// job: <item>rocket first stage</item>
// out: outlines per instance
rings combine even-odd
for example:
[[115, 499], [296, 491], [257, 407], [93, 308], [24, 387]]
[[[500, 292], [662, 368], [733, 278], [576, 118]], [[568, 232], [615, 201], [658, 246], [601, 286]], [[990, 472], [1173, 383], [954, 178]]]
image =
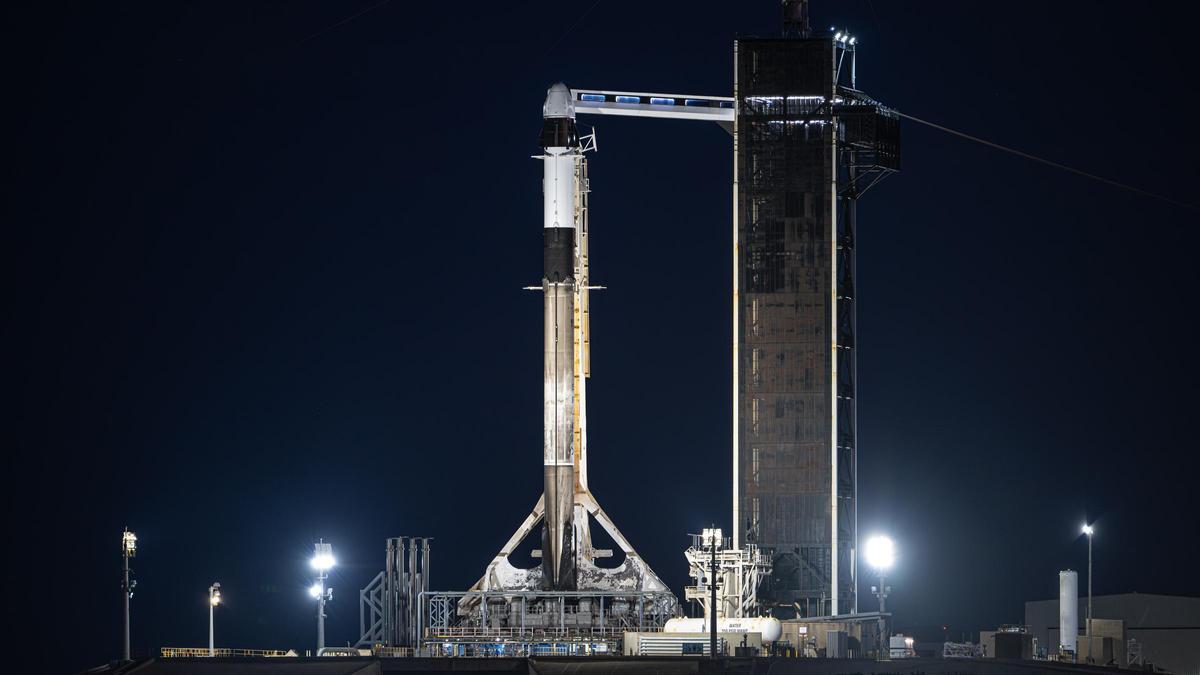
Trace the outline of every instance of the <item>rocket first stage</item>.
[[576, 293], [575, 258], [576, 170], [581, 154], [570, 94], [565, 86], [557, 85], [549, 91], [543, 109], [544, 120], [540, 140], [542, 148], [544, 208], [543, 221], [544, 365], [543, 372], [544, 398], [543, 438], [544, 494], [543, 564], [546, 580], [551, 589], [570, 587], [568, 580], [573, 576], [572, 531], [571, 525], [575, 483], [575, 376], [574, 301]]
[[[594, 136], [578, 136], [572, 92], [561, 82], [549, 88], [543, 107], [543, 124], [540, 136], [543, 188], [543, 274], [540, 289], [543, 293], [544, 362], [543, 367], [543, 493], [530, 513], [489, 565], [471, 591], [596, 591], [600, 592], [629, 591], [670, 595], [666, 586], [641, 558], [599, 506], [587, 483], [586, 380], [590, 375], [588, 252], [587, 163], [583, 153], [595, 149]], [[508, 556], [542, 522], [542, 546], [532, 554], [542, 562], [534, 568], [518, 568], [511, 563]], [[590, 519], [596, 520], [622, 550], [626, 559], [616, 566], [599, 567], [595, 560], [613, 556], [613, 551], [592, 547]]]

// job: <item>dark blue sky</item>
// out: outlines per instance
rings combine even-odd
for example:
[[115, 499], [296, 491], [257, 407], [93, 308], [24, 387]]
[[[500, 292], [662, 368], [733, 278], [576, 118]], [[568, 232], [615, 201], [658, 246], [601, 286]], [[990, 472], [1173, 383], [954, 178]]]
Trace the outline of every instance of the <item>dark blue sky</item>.
[[[65, 3], [10, 18], [17, 168], [5, 231], [11, 503], [29, 598], [26, 643], [72, 646], [58, 656], [65, 671], [99, 663], [119, 653], [118, 533], [126, 523], [139, 534], [134, 652], [206, 641], [205, 588], [220, 580], [228, 602], [219, 616], [219, 643], [234, 647], [304, 649], [316, 639], [306, 559], [317, 536], [333, 542], [339, 559], [328, 631], [331, 644], [357, 639], [357, 590], [381, 568], [385, 536], [434, 536], [433, 586], [456, 590], [470, 585], [535, 500], [540, 488], [541, 307], [536, 295], [519, 290], [540, 278], [540, 169], [533, 160], [545, 87], [554, 82], [613, 89], [728, 94], [734, 35], [777, 32], [776, 2], [602, 3], [390, 4], [306, 40], [371, 3]], [[890, 532], [900, 547], [890, 604], [899, 629], [949, 623], [956, 632], [1022, 620], [1023, 601], [1053, 596], [1058, 570], [1087, 564], [1079, 523], [1097, 518], [1096, 592], [1200, 593], [1179, 539], [1194, 529], [1195, 338], [1197, 211], [1137, 196], [911, 124], [905, 126], [903, 168], [861, 202], [858, 249], [861, 533]], [[601, 503], [652, 566], [678, 591], [685, 580], [686, 533], [730, 517], [730, 137], [714, 124], [596, 118], [600, 151], [592, 157], [592, 278], [609, 289], [594, 295], [594, 375], [589, 393], [591, 484]], [[899, 110], [1188, 202], [1197, 199], [1196, 62], [1187, 24], [1170, 3], [815, 0], [815, 24], [849, 26], [860, 38], [859, 85]]]

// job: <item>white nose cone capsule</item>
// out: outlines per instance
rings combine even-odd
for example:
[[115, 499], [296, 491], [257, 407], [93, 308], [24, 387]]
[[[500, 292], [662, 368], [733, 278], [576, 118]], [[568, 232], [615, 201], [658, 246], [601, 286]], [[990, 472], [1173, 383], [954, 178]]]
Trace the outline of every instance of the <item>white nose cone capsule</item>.
[[574, 104], [570, 90], [565, 84], [560, 82], [551, 86], [548, 90], [546, 99], [543, 108], [543, 118], [569, 118], [574, 119], [576, 115]]
[[544, 120], [538, 144], [544, 149], [543, 163], [544, 227], [574, 229], [575, 189], [575, 173], [579, 152], [578, 136], [575, 124], [575, 110], [570, 89], [562, 82], [549, 87], [543, 107]]

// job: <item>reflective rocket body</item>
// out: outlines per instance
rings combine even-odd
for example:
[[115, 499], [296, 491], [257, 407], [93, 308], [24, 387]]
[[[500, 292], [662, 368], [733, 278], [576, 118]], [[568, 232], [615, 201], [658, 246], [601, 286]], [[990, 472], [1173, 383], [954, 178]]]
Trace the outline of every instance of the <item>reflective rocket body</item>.
[[572, 520], [576, 486], [575, 465], [575, 425], [576, 415], [574, 323], [576, 290], [576, 168], [581, 156], [570, 91], [559, 83], [549, 90], [543, 111], [544, 121], [540, 141], [542, 147], [544, 214], [543, 230], [544, 356], [544, 427], [543, 450], [545, 504], [542, 554], [545, 583], [552, 590], [572, 590], [574, 586], [574, 535]]
[[[648, 614], [675, 614], [678, 603], [665, 584], [642, 559], [599, 504], [588, 485], [587, 394], [586, 380], [590, 377], [590, 290], [602, 287], [590, 286], [589, 237], [589, 180], [585, 152], [595, 150], [595, 133], [580, 138], [575, 124], [575, 94], [560, 82], [547, 90], [539, 141], [543, 178], [543, 273], [540, 285], [525, 288], [543, 291], [543, 493], [471, 590], [483, 593], [521, 593], [519, 615], [524, 628], [527, 607], [544, 618], [564, 616], [564, 601], [580, 606], [566, 595], [536, 596], [541, 591], [628, 592], [636, 595], [600, 608], [601, 626], [606, 615], [627, 623]], [[457, 613], [489, 625], [506, 620], [488, 611], [489, 601], [477, 593], [460, 599]], [[614, 550], [594, 547], [590, 523], [596, 522], [620, 549], [625, 559], [613, 566], [598, 566], [597, 560], [614, 556]], [[532, 538], [541, 524], [541, 547], [532, 553], [540, 562], [532, 568], [509, 559], [526, 538]], [[510, 614], [515, 609], [514, 596], [507, 596]], [[580, 597], [577, 603], [592, 603]]]

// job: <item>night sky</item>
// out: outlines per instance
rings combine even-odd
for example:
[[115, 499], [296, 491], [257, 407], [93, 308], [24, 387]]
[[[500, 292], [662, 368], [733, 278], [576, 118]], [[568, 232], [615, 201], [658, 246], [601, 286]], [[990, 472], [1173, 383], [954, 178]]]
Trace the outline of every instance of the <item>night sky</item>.
[[[531, 508], [541, 489], [541, 299], [521, 288], [541, 278], [540, 113], [546, 87], [559, 79], [580, 87], [729, 95], [734, 36], [777, 33], [777, 2], [386, 3], [338, 25], [375, 2], [172, 3], [55, 3], [7, 20], [15, 172], [4, 230], [8, 411], [9, 559], [16, 562], [22, 643], [48, 650], [62, 672], [102, 663], [120, 654], [119, 534], [125, 524], [138, 533], [133, 652], [207, 644], [207, 586], [222, 583], [219, 646], [312, 649], [316, 631], [307, 560], [318, 536], [335, 544], [328, 643], [358, 639], [357, 592], [382, 566], [386, 536], [433, 536], [433, 587], [465, 589]], [[1130, 193], [906, 122], [901, 169], [861, 201], [858, 245], [860, 532], [891, 534], [900, 550], [889, 601], [899, 631], [949, 623], [952, 634], [1023, 620], [1023, 601], [1053, 597], [1060, 568], [1086, 569], [1085, 517], [1097, 521], [1095, 592], [1200, 593], [1186, 539], [1195, 537], [1197, 358], [1194, 329], [1199, 211]], [[582, 117], [598, 131], [599, 152], [592, 156], [592, 280], [609, 288], [593, 295], [593, 373], [589, 393], [591, 487], [602, 505], [656, 571], [681, 594], [687, 535], [713, 522], [730, 527], [730, 137], [715, 124]], [[859, 86], [898, 110], [1186, 202], [1198, 203], [1195, 29], [1167, 2], [814, 1], [814, 25], [848, 27], [859, 37]]]

